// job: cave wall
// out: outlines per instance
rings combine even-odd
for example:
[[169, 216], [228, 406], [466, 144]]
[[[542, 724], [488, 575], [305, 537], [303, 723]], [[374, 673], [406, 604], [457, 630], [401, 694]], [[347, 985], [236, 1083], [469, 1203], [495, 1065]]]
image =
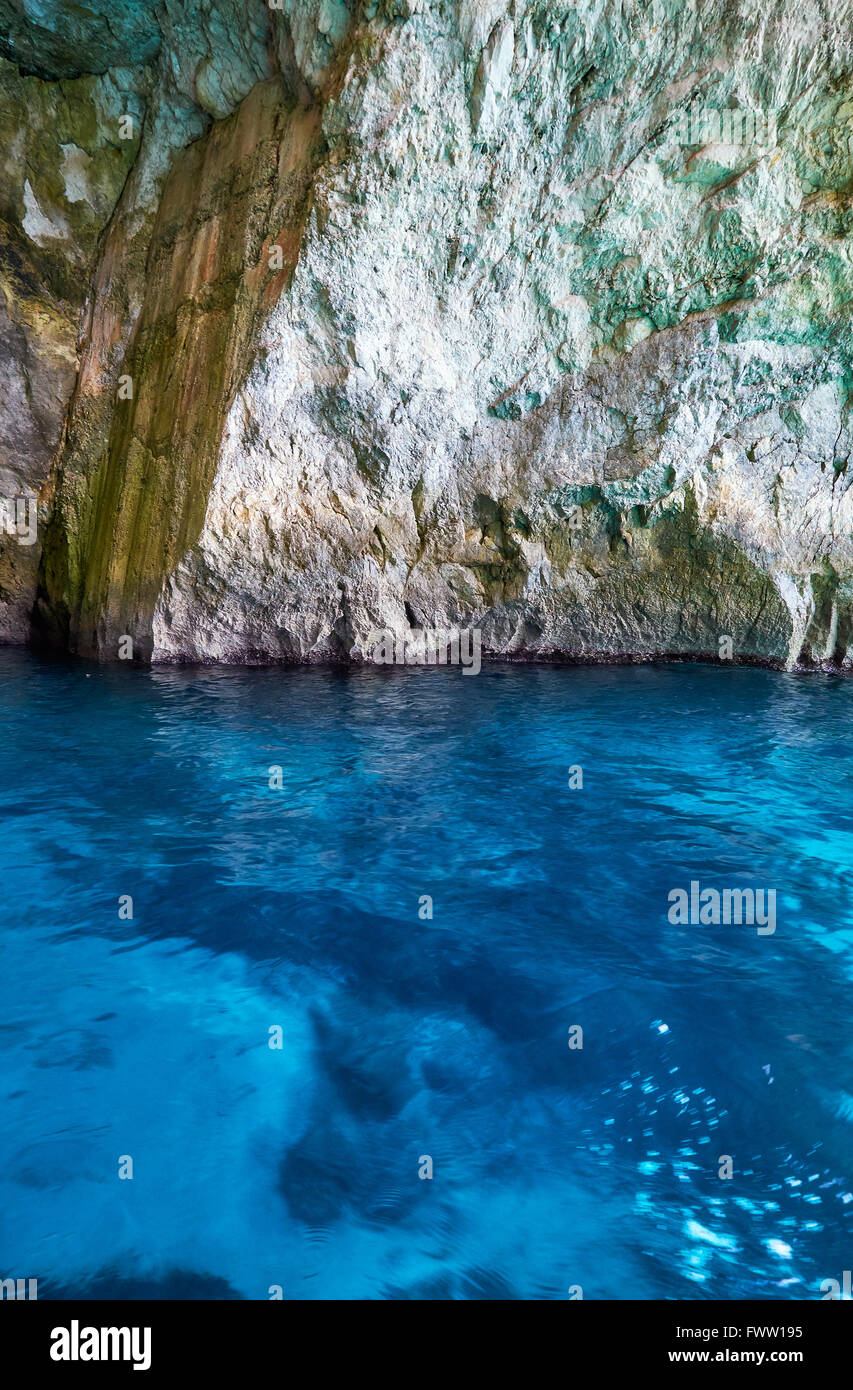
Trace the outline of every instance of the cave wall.
[[42, 0], [0, 0], [3, 150], [0, 166], [0, 337], [8, 378], [0, 412], [0, 483], [6, 498], [26, 492], [38, 498], [38, 540], [0, 535], [0, 640], [42, 642], [110, 661], [128, 636], [137, 661], [367, 659], [376, 629], [479, 627], [485, 651], [514, 657], [616, 659], [679, 655], [791, 664], [853, 668], [853, 500], [849, 490], [853, 152], [853, 35], [850, 5], [772, 3], [756, 14], [734, 3], [469, 3], [216, 0], [65, 9]]

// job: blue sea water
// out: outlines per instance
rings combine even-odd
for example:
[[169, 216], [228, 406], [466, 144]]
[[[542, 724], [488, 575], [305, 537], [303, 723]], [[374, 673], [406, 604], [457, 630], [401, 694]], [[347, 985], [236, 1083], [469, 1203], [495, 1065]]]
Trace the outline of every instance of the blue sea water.
[[[286, 1298], [565, 1298], [580, 1286], [586, 1299], [821, 1298], [820, 1282], [851, 1268], [853, 1205], [851, 709], [853, 680], [680, 665], [593, 669], [486, 665], [477, 677], [455, 669], [319, 670], [105, 669], [0, 651], [2, 947], [0, 951], [3, 1057], [0, 1145], [0, 1277], [38, 1277], [40, 1297], [268, 1298], [276, 1285]], [[776, 930], [670, 924], [668, 893], [695, 880], [706, 886], [777, 889]], [[133, 920], [118, 916], [121, 896], [133, 897]], [[584, 1047], [569, 1048], [569, 1029], [581, 1026]], [[570, 788], [569, 767], [581, 766], [583, 788]], [[428, 1154], [434, 1177], [418, 1177]]]

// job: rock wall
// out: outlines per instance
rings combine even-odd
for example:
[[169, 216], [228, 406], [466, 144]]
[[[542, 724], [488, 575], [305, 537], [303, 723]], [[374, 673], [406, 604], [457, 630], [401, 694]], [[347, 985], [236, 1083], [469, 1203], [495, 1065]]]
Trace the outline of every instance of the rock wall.
[[46, 0], [0, 0], [4, 142], [0, 191], [0, 334], [10, 382], [0, 410], [0, 483], [39, 495], [38, 543], [0, 537], [0, 637], [41, 640], [110, 661], [128, 636], [138, 661], [367, 659], [376, 629], [479, 627], [485, 651], [514, 657], [624, 659], [664, 654], [853, 668], [853, 495], [849, 492], [853, 185], [853, 5], [704, 3], [586, 0], [574, 3], [292, 0], [88, 6], [68, 14]]

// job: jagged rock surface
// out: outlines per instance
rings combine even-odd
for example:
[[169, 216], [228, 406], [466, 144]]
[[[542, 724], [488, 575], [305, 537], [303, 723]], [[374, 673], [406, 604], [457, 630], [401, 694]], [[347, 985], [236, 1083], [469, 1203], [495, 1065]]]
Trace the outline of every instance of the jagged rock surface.
[[[853, 5], [774, 3], [753, 16], [730, 4], [400, 0], [357, 6], [330, 0], [212, 0], [194, 7], [89, 4], [86, 10], [0, 0], [4, 31], [0, 337], [11, 383], [0, 413], [0, 476], [7, 493], [29, 487], [41, 495], [43, 548], [0, 542], [0, 636], [14, 641], [35, 632], [75, 652], [114, 660], [124, 634], [141, 660], [365, 659], [375, 629], [480, 627], [485, 650], [504, 655], [597, 659], [716, 654], [727, 637], [735, 659], [853, 667], [853, 497], [849, 485], [853, 272]], [[757, 113], [766, 139], [709, 138], [684, 121], [698, 110]], [[119, 139], [118, 118], [131, 113], [135, 137]]]

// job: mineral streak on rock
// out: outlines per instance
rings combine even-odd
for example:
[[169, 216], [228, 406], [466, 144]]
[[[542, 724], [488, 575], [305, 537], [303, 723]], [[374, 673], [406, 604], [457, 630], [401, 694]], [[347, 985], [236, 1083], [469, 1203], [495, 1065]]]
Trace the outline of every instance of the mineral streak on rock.
[[0, 535], [0, 640], [42, 640], [112, 661], [126, 633], [141, 661], [366, 660], [375, 630], [480, 628], [484, 653], [520, 658], [641, 659], [663, 653], [772, 663], [853, 668], [853, 495], [850, 490], [853, 265], [853, 4], [778, 0], [747, 16], [734, 3], [631, 0], [380, 0], [208, 0], [198, 5], [0, 0], [0, 334], [7, 379], [0, 410], [0, 491], [39, 496], [39, 544]]

